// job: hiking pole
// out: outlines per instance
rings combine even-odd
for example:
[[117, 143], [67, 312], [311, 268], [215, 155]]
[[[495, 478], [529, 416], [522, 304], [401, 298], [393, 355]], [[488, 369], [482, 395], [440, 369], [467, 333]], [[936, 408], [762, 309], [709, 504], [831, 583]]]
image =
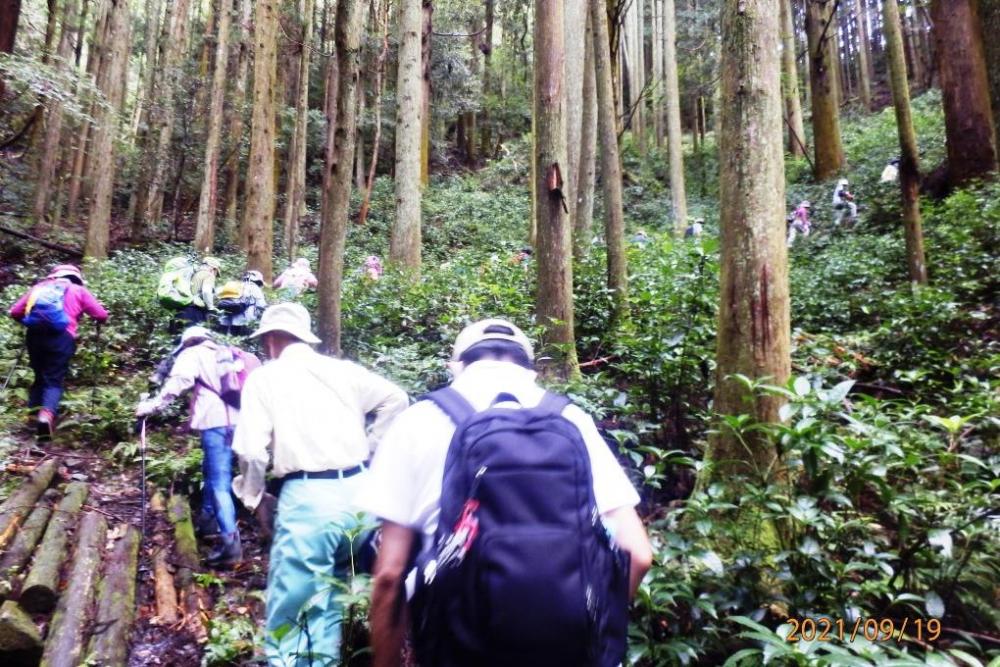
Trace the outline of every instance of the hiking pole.
[[[103, 356], [103, 351], [101, 345], [101, 323], [97, 322], [96, 325], [95, 341], [94, 345], [99, 362]], [[96, 401], [96, 396], [98, 385], [98, 379], [95, 374], [91, 391], [90, 411], [92, 415], [95, 409]]]
[[146, 417], [141, 418], [139, 433], [140, 437], [141, 473], [141, 495], [140, 518], [140, 543], [145, 539], [146, 529], [146, 497], [147, 493], [146, 488]]

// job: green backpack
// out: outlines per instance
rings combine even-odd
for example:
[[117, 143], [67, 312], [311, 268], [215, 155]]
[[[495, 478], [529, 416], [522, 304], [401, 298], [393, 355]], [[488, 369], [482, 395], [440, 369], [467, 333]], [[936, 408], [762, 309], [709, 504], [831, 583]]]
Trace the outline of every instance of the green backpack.
[[186, 257], [178, 257], [168, 261], [160, 278], [157, 290], [157, 298], [163, 307], [171, 309], [182, 309], [192, 303], [192, 289], [191, 285], [194, 268]]

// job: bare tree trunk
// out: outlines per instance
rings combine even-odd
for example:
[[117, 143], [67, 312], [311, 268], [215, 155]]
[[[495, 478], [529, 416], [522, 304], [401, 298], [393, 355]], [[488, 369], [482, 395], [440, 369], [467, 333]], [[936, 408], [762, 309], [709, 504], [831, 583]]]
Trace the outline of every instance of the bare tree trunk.
[[915, 13], [902, 18], [905, 42], [906, 46], [909, 51], [910, 55], [911, 70], [910, 75], [916, 86], [922, 86], [925, 77], [923, 72], [924, 67], [922, 50], [920, 44]]
[[565, 193], [568, 203], [570, 220], [576, 220], [576, 191], [580, 165], [580, 149], [582, 134], [585, 40], [578, 37], [585, 34], [587, 21], [587, 0], [564, 0], [564, 34], [572, 37], [565, 40], [565, 80], [567, 143], [567, 167], [564, 176], [566, 183]]
[[363, 48], [360, 57], [362, 62], [359, 66], [359, 70], [356, 117], [357, 129], [356, 145], [354, 156], [354, 185], [356, 189], [363, 190], [365, 183], [365, 161], [364, 124], [366, 108], [366, 85], [364, 75], [367, 69], [363, 61]]
[[[784, 176], [782, 143], [779, 44], [779, 14], [776, 0], [725, 0], [722, 12], [722, 99], [740, 102], [723, 104], [719, 152], [721, 161], [720, 176], [721, 287], [718, 330], [715, 411], [721, 415], [749, 414], [759, 422], [777, 422], [782, 399], [775, 395], [749, 396], [745, 386], [733, 376], [740, 374], [754, 380], [766, 378], [773, 384], [784, 384], [790, 373], [790, 314], [784, 220]], [[751, 436], [747, 443], [723, 425], [709, 441], [707, 477], [715, 480], [730, 474], [762, 475], [778, 456], [773, 444], [764, 436]]]
[[956, 185], [997, 170], [996, 141], [993, 126], [985, 57], [975, 0], [934, 0], [931, 6], [944, 107], [949, 176], [949, 181]]
[[866, 110], [872, 110], [871, 77], [871, 53], [867, 22], [867, 14], [864, 0], [854, 0], [854, 13], [857, 27], [859, 66], [858, 75], [860, 98]]
[[892, 93], [900, 145], [900, 180], [903, 208], [903, 220], [909, 275], [912, 283], [927, 284], [927, 276], [919, 201], [919, 153], [911, 113], [909, 91], [901, 32], [901, 24], [897, 0], [884, 0], [884, 27]]
[[261, 271], [266, 281], [271, 282], [273, 254], [273, 221], [275, 209], [275, 181], [274, 176], [275, 154], [275, 111], [274, 84], [276, 76], [277, 55], [276, 51], [280, 8], [278, 0], [256, 0], [254, 30], [254, 78], [250, 152], [246, 178], [247, 188], [243, 226], [247, 241], [247, 268]]
[[284, 218], [284, 250], [290, 262], [297, 256], [299, 223], [305, 206], [306, 161], [307, 144], [310, 60], [313, 28], [313, 0], [299, 0], [298, 5], [301, 40], [297, 81], [296, 108], [296, 115], [290, 159]]
[[217, 23], [217, 34], [215, 60], [209, 106], [208, 133], [206, 144], [203, 179], [196, 222], [194, 246], [197, 251], [210, 254], [215, 242], [215, 221], [217, 197], [218, 171], [221, 142], [221, 134], [224, 112], [223, 108], [228, 57], [228, 42], [231, 19], [231, 0], [220, 0]]
[[[7, 53], [12, 53], [14, 48], [17, 28], [18, 26], [21, 8], [21, 0], [0, 0], [0, 52]], [[2, 103], [5, 92], [5, 80], [0, 76], [0, 103]]]
[[422, 87], [421, 140], [421, 184], [426, 187], [429, 183], [429, 171], [431, 140], [431, 110], [432, 88], [430, 67], [431, 63], [433, 24], [433, 7], [432, 0], [423, 0], [423, 19], [421, 36]]
[[665, 140], [664, 74], [665, 54], [664, 29], [664, 0], [653, 0], [652, 27], [652, 47], [653, 106], [653, 126], [657, 148], [662, 147]]
[[[492, 68], [492, 54], [494, 35], [495, 9], [495, 0], [485, 0], [485, 30], [480, 44], [483, 52], [483, 63], [482, 86], [484, 100], [488, 99], [493, 94], [494, 82], [494, 74]], [[481, 117], [479, 123], [481, 139], [480, 152], [484, 159], [490, 159], [493, 155], [493, 146], [489, 112], [485, 106], [480, 112]]]
[[564, 21], [562, 3], [535, 0], [534, 73], [536, 133], [534, 156], [536, 168], [536, 198], [534, 203], [538, 225], [537, 239], [538, 279], [536, 302], [537, 321], [545, 327], [544, 342], [551, 351], [552, 362], [544, 371], [560, 378], [570, 378], [579, 374], [575, 350], [573, 295], [571, 230], [565, 207], [563, 168], [567, 165], [564, 72]]
[[232, 144], [230, 148], [230, 156], [225, 165], [227, 188], [225, 198], [224, 229], [227, 238], [231, 241], [239, 239], [244, 250], [246, 249], [244, 235], [238, 231], [238, 195], [240, 179], [240, 157], [244, 131], [244, 109], [246, 102], [246, 87], [250, 58], [250, 29], [253, 4], [250, 0], [236, 0], [240, 12], [238, 50], [236, 54], [235, 78], [227, 123], [227, 134]]
[[119, 123], [118, 112], [124, 93], [122, 85], [124, 69], [127, 65], [130, 42], [130, 18], [128, 0], [110, 0], [107, 26], [108, 31], [103, 42], [107, 47], [108, 60], [98, 81], [98, 87], [104, 95], [109, 107], [102, 107], [95, 116], [96, 128], [94, 139], [93, 181], [94, 185], [93, 199], [89, 214], [84, 256], [100, 259], [107, 258], [110, 235], [110, 222], [116, 158], [114, 145]]
[[806, 139], [802, 109], [799, 94], [799, 80], [797, 66], [794, 25], [790, 4], [791, 0], [778, 0], [779, 4], [782, 32], [782, 53], [783, 87], [785, 103], [785, 120], [788, 127], [788, 137], [787, 150], [794, 157], [799, 157], [805, 155], [805, 143]]
[[[995, 136], [1000, 132], [1000, 40], [984, 40], [983, 44], [986, 59]], [[980, 2], [978, 7], [981, 18], [983, 34], [1000, 34], [1000, 2]], [[933, 65], [929, 69], [930, 73], [934, 71]], [[933, 63], [932, 58], [928, 61]]]
[[678, 233], [682, 233], [686, 223], [687, 211], [682, 144], [682, 134], [680, 112], [680, 99], [676, 50], [675, 0], [664, 0], [663, 7], [664, 56], [665, 64], [664, 68], [666, 103], [668, 152], [671, 198], [675, 229]]
[[582, 127], [579, 169], [576, 191], [576, 200], [573, 237], [575, 259], [581, 260], [586, 256], [592, 235], [597, 145], [598, 111], [598, 100], [595, 67], [595, 47], [593, 19], [590, 13], [588, 0], [586, 36], [582, 112]]
[[397, 75], [397, 103], [395, 181], [396, 216], [390, 239], [390, 261], [410, 271], [419, 272], [421, 260], [421, 139], [423, 106], [421, 100], [423, 88], [420, 33], [423, 20], [420, 0], [401, 0], [399, 17], [399, 63]]
[[382, 46], [377, 61], [376, 70], [374, 120], [374, 131], [372, 151], [367, 177], [362, 185], [364, 195], [358, 217], [358, 224], [362, 226], [366, 223], [370, 205], [370, 200], [375, 178], [379, 157], [381, 138], [383, 97], [385, 85], [385, 68], [389, 45], [388, 39], [390, 7], [387, 0], [378, 10], [382, 36]]
[[844, 156], [841, 141], [837, 87], [836, 48], [837, 43], [835, 18], [833, 14], [834, 0], [815, 0], [808, 3], [806, 22], [810, 68], [810, 79], [812, 96], [812, 118], [815, 157], [814, 161], [815, 175], [818, 180], [826, 180], [838, 172], [844, 165]]
[[324, 194], [325, 204], [321, 230], [319, 258], [319, 286], [318, 302], [319, 310], [318, 333], [324, 350], [336, 354], [341, 351], [341, 288], [343, 277], [344, 252], [349, 212], [352, 169], [356, 135], [356, 99], [360, 65], [359, 58], [364, 8], [361, 0], [338, 0], [335, 33], [338, 74], [336, 113], [336, 123], [332, 139], [332, 161], [326, 165], [329, 176]]

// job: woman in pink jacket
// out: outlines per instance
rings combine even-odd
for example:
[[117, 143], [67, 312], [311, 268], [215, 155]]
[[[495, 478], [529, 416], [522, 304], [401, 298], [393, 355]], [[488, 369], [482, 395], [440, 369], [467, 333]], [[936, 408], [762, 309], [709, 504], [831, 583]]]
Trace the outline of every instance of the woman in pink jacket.
[[26, 343], [30, 364], [35, 376], [29, 395], [29, 410], [33, 413], [37, 412], [37, 431], [40, 439], [51, 439], [55, 426], [55, 420], [69, 363], [75, 352], [79, 317], [85, 313], [98, 322], [106, 321], [109, 314], [84, 285], [84, 279], [78, 267], [71, 265], [59, 265], [54, 268], [48, 276], [25, 293], [9, 310], [9, 315], [26, 326]]

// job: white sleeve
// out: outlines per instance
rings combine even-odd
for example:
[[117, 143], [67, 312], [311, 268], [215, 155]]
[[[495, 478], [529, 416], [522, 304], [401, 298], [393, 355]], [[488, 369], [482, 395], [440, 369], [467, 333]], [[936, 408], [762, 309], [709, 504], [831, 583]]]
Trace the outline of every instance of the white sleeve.
[[636, 506], [641, 499], [606, 442], [600, 434], [592, 418], [575, 405], [569, 405], [562, 415], [579, 428], [590, 457], [596, 502], [599, 513], [603, 514], [619, 508]]
[[272, 441], [273, 425], [270, 414], [263, 400], [260, 373], [249, 376], [241, 395], [241, 407], [232, 442], [232, 450], [238, 457], [240, 473], [234, 480], [232, 486], [234, 493], [248, 509], [253, 510], [261, 500], [265, 489], [265, 476], [269, 461], [269, 447]]

